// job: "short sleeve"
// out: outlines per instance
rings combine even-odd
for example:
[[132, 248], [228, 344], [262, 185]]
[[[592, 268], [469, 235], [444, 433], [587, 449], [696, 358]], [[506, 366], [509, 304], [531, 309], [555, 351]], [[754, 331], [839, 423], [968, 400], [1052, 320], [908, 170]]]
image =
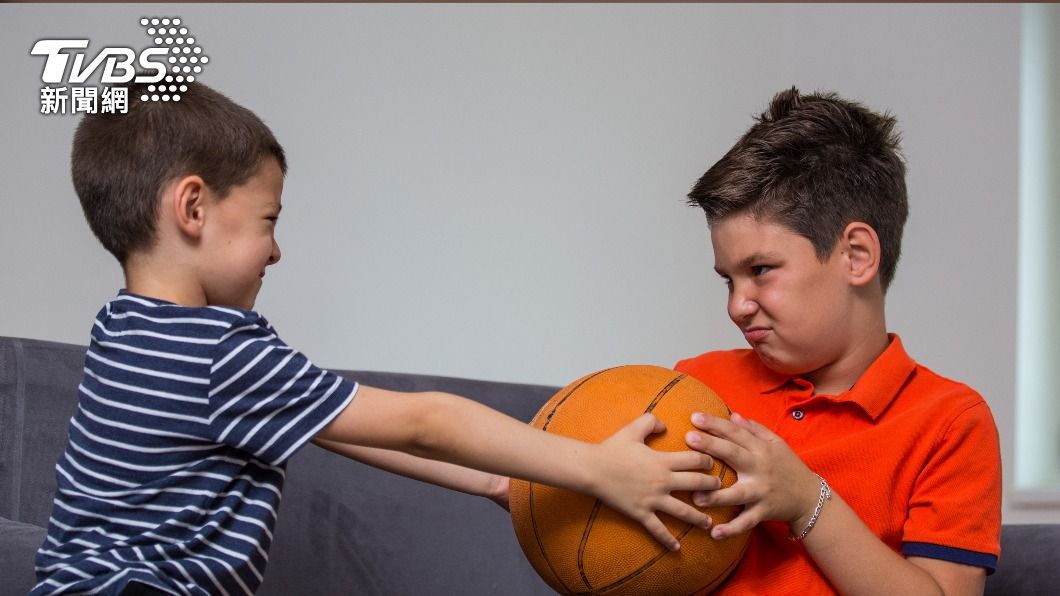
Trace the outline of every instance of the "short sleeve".
[[982, 567], [992, 572], [996, 566], [1000, 547], [1002, 477], [998, 433], [988, 406], [981, 400], [958, 414], [942, 432], [930, 459], [920, 475], [910, 499], [908, 515], [903, 534], [903, 554], [907, 556], [922, 556]]
[[280, 466], [343, 410], [355, 395], [358, 384], [313, 365], [304, 355], [284, 343], [263, 318], [251, 312], [248, 318], [235, 324], [219, 340], [210, 373], [209, 412], [209, 430], [214, 440], [253, 453], [258, 459]]

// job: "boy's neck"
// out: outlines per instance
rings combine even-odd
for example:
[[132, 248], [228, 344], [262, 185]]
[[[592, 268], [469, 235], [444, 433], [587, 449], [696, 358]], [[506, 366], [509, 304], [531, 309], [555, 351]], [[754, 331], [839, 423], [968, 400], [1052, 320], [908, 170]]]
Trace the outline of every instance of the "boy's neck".
[[834, 363], [828, 367], [807, 375], [807, 379], [814, 383], [814, 395], [837, 395], [849, 390], [886, 349], [890, 341], [886, 334], [866, 339], [853, 350], [846, 354], [843, 359]]
[[850, 389], [872, 365], [891, 343], [882, 317], [875, 321], [868, 328], [851, 336], [853, 340], [839, 359], [822, 368], [803, 375], [809, 381], [814, 385], [814, 395], [838, 395]]
[[201, 287], [195, 284], [186, 283], [186, 277], [181, 274], [181, 266], [174, 264], [162, 267], [147, 255], [130, 256], [123, 268], [127, 292], [188, 307], [199, 307], [208, 305]]

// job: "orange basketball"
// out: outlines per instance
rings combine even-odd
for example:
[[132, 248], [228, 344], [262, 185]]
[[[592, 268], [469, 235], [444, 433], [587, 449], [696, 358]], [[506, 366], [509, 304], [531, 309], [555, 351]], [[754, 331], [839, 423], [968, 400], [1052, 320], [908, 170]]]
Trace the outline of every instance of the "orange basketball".
[[[513, 479], [510, 485], [510, 510], [516, 534], [524, 553], [537, 572], [557, 592], [568, 594], [686, 595], [707, 593], [719, 585], [734, 569], [747, 546], [748, 534], [715, 541], [706, 531], [659, 512], [667, 528], [681, 541], [681, 549], [673, 553], [658, 542], [637, 522], [605, 506], [595, 497], [536, 483]], [[656, 366], [623, 366], [590, 374], [563, 388], [544, 405], [531, 422], [533, 427], [598, 444], [644, 412], [651, 412], [666, 424], [666, 432], [650, 436], [647, 444], [656, 450], [687, 451], [684, 434], [693, 428], [689, 417], [696, 411], [728, 418], [730, 410], [710, 388], [690, 376]], [[736, 482], [736, 472], [717, 460], [709, 473], [719, 477], [724, 488]], [[739, 507], [705, 508], [716, 524], [729, 521], [739, 512]], [[690, 492], [674, 494], [690, 504]]]

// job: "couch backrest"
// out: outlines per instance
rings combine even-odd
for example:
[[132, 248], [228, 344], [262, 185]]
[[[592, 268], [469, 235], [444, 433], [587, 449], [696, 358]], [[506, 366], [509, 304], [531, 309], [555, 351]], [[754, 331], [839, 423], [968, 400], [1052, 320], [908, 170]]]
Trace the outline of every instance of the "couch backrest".
[[77, 387], [81, 379], [86, 348], [82, 346], [27, 339], [0, 337], [0, 517], [42, 526], [46, 525], [51, 509], [55, 484], [54, 466], [66, 443], [69, 421], [77, 404]]
[[[487, 500], [460, 494], [374, 469], [310, 445], [295, 455], [288, 467], [288, 476], [270, 554], [270, 562], [259, 594], [498, 594], [531, 595], [552, 593], [523, 558], [506, 512]], [[86, 347], [38, 340], [0, 337], [0, 517], [46, 527], [55, 488], [55, 463], [66, 444], [69, 420], [75, 409]], [[365, 385], [404, 391], [442, 390], [471, 398], [523, 420], [529, 420], [556, 388], [396, 373], [336, 371]]]
[[[288, 467], [288, 478], [261, 595], [312, 594], [502, 594], [522, 596], [552, 594], [523, 558], [506, 513], [492, 503], [387, 473], [310, 446], [297, 453]], [[55, 486], [54, 464], [66, 444], [68, 422], [75, 409], [86, 347], [38, 340], [0, 337], [0, 517], [41, 526], [47, 523]], [[988, 579], [986, 595], [1054, 593], [1060, 585], [1060, 566], [1053, 564], [1060, 546], [1060, 525], [1004, 526], [999, 571]], [[556, 388], [395, 373], [335, 371], [366, 385], [402, 391], [440, 390], [470, 397], [522, 420], [529, 420]], [[22, 547], [20, 563], [26, 586], [32, 581], [32, 554], [36, 546]], [[24, 594], [28, 586], [10, 592], [11, 584], [0, 584], [0, 594]]]

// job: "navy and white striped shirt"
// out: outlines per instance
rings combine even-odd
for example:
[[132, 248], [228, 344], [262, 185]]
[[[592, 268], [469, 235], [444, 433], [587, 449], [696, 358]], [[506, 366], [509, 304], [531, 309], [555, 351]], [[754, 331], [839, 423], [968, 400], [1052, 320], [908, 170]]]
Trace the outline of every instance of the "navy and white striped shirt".
[[253, 311], [215, 307], [189, 308], [122, 292], [101, 310], [95, 322], [79, 392], [79, 406], [70, 423], [68, 447], [56, 466], [58, 487], [46, 539], [37, 555], [38, 584], [32, 594], [84, 593], [117, 594], [133, 579], [176, 594], [253, 594], [263, 579], [288, 459], [351, 402], [358, 385], [312, 365], [306, 357], [283, 343], [263, 317]]

